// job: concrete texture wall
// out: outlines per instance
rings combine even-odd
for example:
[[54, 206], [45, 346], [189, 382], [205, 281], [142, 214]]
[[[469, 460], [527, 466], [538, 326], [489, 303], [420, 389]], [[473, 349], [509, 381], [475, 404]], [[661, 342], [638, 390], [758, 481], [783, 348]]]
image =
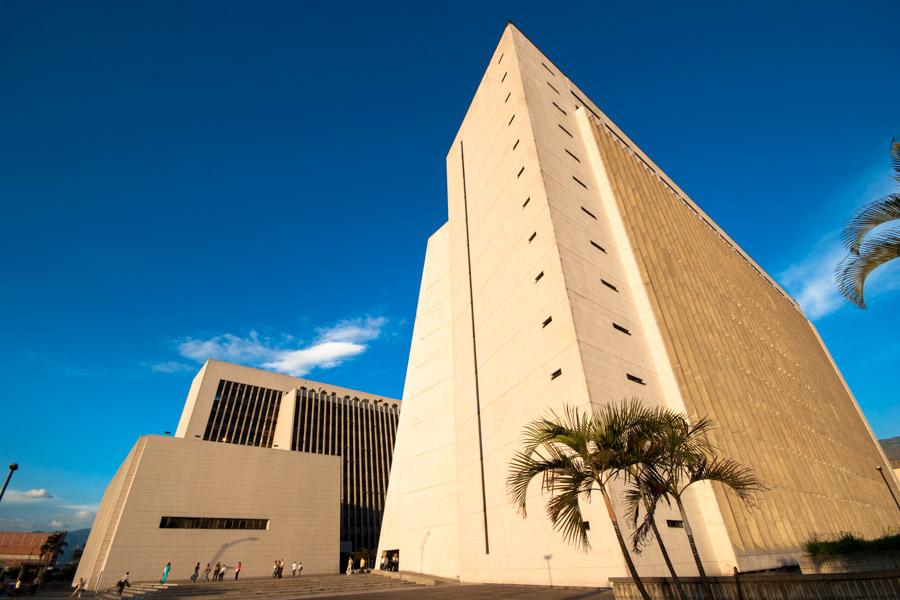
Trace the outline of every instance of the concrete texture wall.
[[[791, 298], [719, 228], [545, 56], [511, 24], [504, 31], [447, 156], [448, 222], [428, 244], [393, 475], [405, 482], [389, 489], [381, 550], [401, 549], [401, 568], [433, 568], [420, 554], [425, 534], [437, 521], [420, 513], [442, 505], [454, 481], [458, 510], [439, 521], [448, 540], [452, 521], [457, 521], [458, 575], [463, 581], [603, 585], [626, 570], [607, 517], [597, 504], [582, 507], [590, 526], [590, 554], [567, 545], [546, 519], [538, 485], [530, 491], [528, 520], [514, 512], [504, 482], [524, 424], [566, 404], [590, 408], [636, 396], [650, 404], [714, 418], [720, 427], [714, 439], [726, 454], [754, 468], [771, 488], [759, 510], [750, 512], [727, 491], [707, 484], [694, 487], [686, 502], [704, 562], [712, 574], [794, 563], [804, 534], [836, 532], [846, 525], [865, 531], [894, 524], [897, 517], [884, 509], [891, 497], [872, 486], [882, 457], [861, 414], [815, 332]], [[662, 533], [679, 573], [696, 573], [681, 529], [664, 528]], [[635, 560], [644, 576], [666, 573], [653, 544]], [[455, 460], [433, 460], [452, 446], [429, 439], [430, 427], [453, 428]], [[449, 290], [425, 285], [437, 272], [449, 274]], [[417, 473], [441, 486], [413, 485]], [[449, 557], [442, 575], [452, 576], [456, 559]], [[659, 521], [680, 518], [663, 507]], [[433, 309], [449, 293], [449, 308]], [[443, 332], [426, 343], [425, 331]]]
[[[306, 573], [336, 573], [339, 553], [340, 457], [336, 457], [158, 436], [142, 436], [106, 490], [75, 578], [84, 577], [90, 589], [109, 588], [129, 570], [132, 581], [158, 581], [167, 562], [173, 562], [169, 579], [175, 581], [189, 579], [195, 564], [223, 562], [229, 566], [232, 578], [235, 563], [242, 562], [242, 576], [269, 575], [273, 561], [282, 558], [289, 563], [296, 559], [303, 561]], [[161, 516], [269, 519], [267, 530], [209, 529], [160, 529]]]
[[[404, 390], [404, 413], [400, 421], [394, 453], [407, 458], [391, 469], [381, 536], [377, 556], [379, 560], [383, 552], [402, 549], [401, 569], [451, 578], [459, 576], [458, 509], [455, 420], [453, 406], [453, 379], [448, 227], [444, 226], [432, 235], [428, 242]], [[415, 398], [414, 402], [405, 405], [407, 398]]]

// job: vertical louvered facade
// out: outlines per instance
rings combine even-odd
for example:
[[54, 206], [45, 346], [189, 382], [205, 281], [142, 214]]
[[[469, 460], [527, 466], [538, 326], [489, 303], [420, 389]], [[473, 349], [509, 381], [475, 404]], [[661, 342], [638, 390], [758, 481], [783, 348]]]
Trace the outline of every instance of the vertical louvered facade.
[[357, 397], [341, 396], [334, 392], [302, 387], [295, 394], [290, 450], [343, 456], [342, 475], [341, 521], [342, 541], [351, 543], [353, 549], [365, 548], [374, 551], [378, 541], [399, 412], [397, 404]]
[[261, 370], [210, 360], [199, 372], [190, 391], [176, 436], [225, 443], [341, 457], [340, 539], [342, 553], [366, 548], [374, 552], [378, 541], [400, 407], [397, 400]]

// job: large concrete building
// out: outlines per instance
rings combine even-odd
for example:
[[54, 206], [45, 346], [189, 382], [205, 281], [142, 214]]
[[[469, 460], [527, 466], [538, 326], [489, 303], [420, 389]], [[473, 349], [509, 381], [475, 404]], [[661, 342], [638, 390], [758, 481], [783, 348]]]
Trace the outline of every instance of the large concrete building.
[[[428, 242], [379, 551], [400, 552], [400, 568], [477, 582], [605, 585], [609, 577], [628, 575], [601, 502], [584, 507], [593, 551], [582, 552], [565, 543], [546, 518], [537, 481], [532, 489], [528, 519], [515, 512], [504, 484], [525, 423], [569, 403], [586, 409], [634, 397], [697, 417], [710, 416], [718, 425], [710, 440], [727, 456], [753, 468], [768, 488], [756, 509], [747, 508], [721, 486], [697, 485], [686, 500], [702, 555], [709, 573], [772, 568], [791, 563], [806, 539], [847, 530], [870, 538], [900, 525], [900, 516], [875, 466], [888, 464], [866, 421], [813, 325], [789, 296], [548, 58], [511, 24], [504, 31], [447, 156], [448, 220]], [[678, 515], [662, 506], [663, 537], [681, 574], [695, 574]], [[667, 574], [654, 544], [637, 557], [638, 570], [647, 575]]]
[[307, 573], [336, 572], [347, 552], [376, 548], [400, 405], [393, 399], [210, 359], [194, 378], [175, 436], [141, 436], [106, 489], [75, 578], [84, 577], [91, 589], [106, 588], [130, 570], [132, 580], [158, 580], [165, 564], [172, 561], [171, 579], [188, 579], [196, 564], [223, 562], [232, 569], [240, 561], [245, 576], [268, 574], [275, 559], [302, 560]]

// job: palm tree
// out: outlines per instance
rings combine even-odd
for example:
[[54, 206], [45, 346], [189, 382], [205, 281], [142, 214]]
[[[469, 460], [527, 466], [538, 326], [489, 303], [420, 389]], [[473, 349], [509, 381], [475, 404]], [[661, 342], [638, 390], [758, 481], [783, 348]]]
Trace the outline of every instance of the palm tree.
[[[625, 495], [628, 518], [634, 530], [632, 537], [632, 546], [636, 552], [646, 543], [652, 531], [677, 591], [682, 600], [687, 600], [685, 592], [670, 558], [655, 520], [655, 510], [660, 499], [664, 500], [671, 506], [669, 491], [670, 480], [660, 475], [657, 469], [658, 465], [644, 463], [631, 468], [632, 484]], [[652, 432], [653, 438], [652, 442], [658, 448], [645, 453], [660, 462], [666, 458], [675, 446], [679, 449], [679, 453], [686, 457], [693, 456], [698, 458], [713, 450], [704, 435], [712, 426], [712, 422], [706, 418], [699, 419], [696, 423], [690, 424], [682, 415], [666, 409], [657, 409], [656, 414], [656, 422], [649, 428]], [[641, 507], [646, 511], [643, 522], [639, 523]]]
[[[633, 485], [626, 492], [627, 515], [634, 530], [632, 537], [632, 548], [639, 553], [641, 548], [647, 541], [651, 531], [654, 536], [663, 558], [681, 600], [688, 600], [686, 595], [657, 526], [655, 518], [655, 510], [659, 500], [664, 499], [670, 504], [666, 490], [667, 482], [654, 475], [653, 471], [646, 471], [642, 469], [633, 474]], [[642, 523], [638, 523], [642, 505], [645, 510], [645, 517]]]
[[642, 597], [646, 600], [650, 598], [638, 574], [620, 529], [619, 523], [608, 489], [609, 482], [621, 474], [628, 475], [628, 469], [653, 458], [647, 455], [650, 425], [656, 421], [655, 413], [634, 399], [621, 404], [605, 406], [591, 415], [573, 407], [566, 407], [562, 417], [552, 412], [550, 418], [537, 419], [526, 426], [523, 435], [524, 448], [515, 455], [511, 463], [507, 481], [508, 491], [523, 517], [527, 516], [526, 504], [529, 485], [535, 478], [541, 478], [541, 490], [550, 495], [546, 508], [550, 521], [566, 540], [585, 550], [590, 546], [579, 500], [589, 500], [595, 490], [601, 493], [618, 542], [629, 572]]
[[[873, 229], [887, 223], [900, 219], [900, 192], [895, 192], [865, 206], [845, 224], [841, 235], [843, 243], [849, 253], [837, 266], [835, 272], [835, 282], [841, 294], [848, 300], [860, 308], [865, 309], [864, 288], [865, 281], [869, 274], [880, 266], [900, 256], [900, 226], [877, 233], [871, 233]], [[900, 182], [900, 138], [893, 138], [891, 148], [895, 181]]]
[[[637, 485], [650, 506], [654, 507], [660, 499], [673, 500], [678, 508], [686, 536], [707, 596], [712, 597], [708, 579], [699, 554], [689, 519], [684, 506], [684, 494], [694, 484], [701, 481], [716, 481], [733, 490], [744, 503], [754, 505], [755, 494], [766, 489], [750, 469], [731, 459], [715, 456], [716, 449], [707, 441], [706, 435], [713, 426], [712, 420], [702, 418], [692, 425], [686, 416], [672, 413], [660, 426], [660, 434], [656, 441], [663, 447], [654, 453], [655, 463], [643, 463]], [[639, 508], [633, 493], [628, 496], [629, 516], [636, 521], [636, 512]], [[652, 520], [655, 510], [648, 510], [645, 520]]]

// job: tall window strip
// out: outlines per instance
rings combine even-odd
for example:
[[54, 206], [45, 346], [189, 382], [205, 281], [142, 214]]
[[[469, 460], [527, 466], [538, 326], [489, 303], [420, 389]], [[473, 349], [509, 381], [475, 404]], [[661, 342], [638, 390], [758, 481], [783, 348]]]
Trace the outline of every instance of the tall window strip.
[[203, 436], [204, 440], [256, 446], [271, 447], [274, 430], [273, 425], [282, 393], [278, 391], [242, 383], [220, 380]]

